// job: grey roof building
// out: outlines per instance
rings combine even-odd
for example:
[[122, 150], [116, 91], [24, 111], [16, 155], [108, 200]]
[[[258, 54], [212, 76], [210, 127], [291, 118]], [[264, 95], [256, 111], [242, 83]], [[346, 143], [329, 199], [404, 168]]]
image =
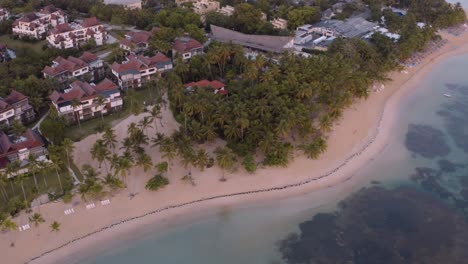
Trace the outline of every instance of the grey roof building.
[[211, 29], [212, 39], [224, 43], [231, 43], [241, 45], [247, 48], [260, 51], [278, 53], [282, 53], [289, 49], [293, 48], [294, 37], [284, 36], [257, 35], [251, 35], [242, 33], [224, 28], [213, 25], [211, 25]]
[[322, 21], [314, 25], [314, 31], [319, 32], [325, 35], [334, 36], [341, 36], [346, 38], [350, 38], [361, 37], [371, 32], [378, 27], [378, 24], [368, 21], [361, 17], [353, 17], [343, 21], [334, 19]]

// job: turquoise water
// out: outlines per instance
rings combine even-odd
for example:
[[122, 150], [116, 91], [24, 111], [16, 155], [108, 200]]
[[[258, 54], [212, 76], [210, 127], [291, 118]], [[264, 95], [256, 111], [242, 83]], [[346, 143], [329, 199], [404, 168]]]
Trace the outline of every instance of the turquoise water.
[[[356, 173], [352, 179], [338, 186], [298, 197], [246, 207], [220, 209], [212, 214], [190, 222], [180, 219], [180, 226], [169, 228], [165, 232], [146, 230], [144, 235], [134, 239], [130, 243], [118, 244], [107, 250], [79, 262], [88, 264], [151, 263], [187, 263], [202, 264], [229, 263], [263, 264], [284, 263], [277, 244], [289, 234], [299, 231], [299, 224], [311, 219], [316, 213], [327, 212], [336, 208], [337, 202], [363, 187], [372, 185], [378, 182], [387, 187], [394, 187], [404, 185], [427, 191], [450, 206], [455, 207], [463, 203], [460, 193], [463, 189], [460, 182], [461, 176], [468, 175], [466, 168], [454, 164], [467, 164], [468, 143], [463, 140], [468, 136], [468, 56], [460, 56], [447, 60], [435, 67], [426, 80], [419, 85], [418, 89], [409, 92], [403, 103], [389, 143], [385, 148], [373, 161]], [[441, 175], [432, 178], [420, 173], [418, 182], [409, 178], [422, 170], [417, 168], [430, 168]], [[450, 99], [442, 94], [451, 94]]]

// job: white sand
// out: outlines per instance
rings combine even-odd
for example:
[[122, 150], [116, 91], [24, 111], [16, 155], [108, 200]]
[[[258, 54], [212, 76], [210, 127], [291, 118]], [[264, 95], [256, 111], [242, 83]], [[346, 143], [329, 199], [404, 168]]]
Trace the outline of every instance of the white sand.
[[[110, 198], [111, 204], [103, 207], [98, 201], [95, 209], [86, 210], [86, 202], [78, 201], [74, 214], [65, 216], [63, 211], [71, 206], [61, 203], [53, 203], [41, 206], [41, 211], [47, 223], [23, 232], [14, 232], [12, 236], [8, 234], [0, 234], [0, 249], [5, 252], [2, 263], [22, 263], [75, 239], [85, 236], [90, 233], [129, 218], [172, 205], [182, 204], [191, 201], [220, 195], [271, 188], [316, 179], [340, 167], [340, 169], [328, 176], [301, 186], [283, 190], [216, 199], [165, 211], [119, 225], [107, 230], [80, 240], [35, 260], [34, 263], [53, 263], [84, 250], [91, 250], [103, 243], [135, 230], [136, 226], [143, 227], [152, 223], [170, 222], [182, 215], [186, 218], [197, 212], [208, 212], [212, 209], [227, 205], [247, 203], [263, 199], [272, 200], [301, 194], [335, 185], [347, 180], [356, 170], [362, 167], [381, 151], [387, 141], [398, 110], [400, 99], [410, 90], [418, 85], [436, 63], [448, 57], [468, 52], [468, 34], [457, 37], [443, 35], [450, 41], [445, 47], [429, 56], [419, 65], [410, 69], [406, 69], [407, 73], [395, 72], [389, 76], [393, 81], [385, 84], [385, 89], [377, 93], [372, 93], [368, 99], [356, 102], [351, 108], [346, 110], [342, 119], [334, 128], [330, 136], [328, 151], [317, 160], [311, 160], [298, 155], [288, 168], [272, 168], [260, 169], [255, 175], [251, 175], [240, 169], [236, 173], [227, 175], [228, 181], [223, 183], [219, 181], [221, 171], [216, 168], [208, 169], [201, 173], [198, 169], [191, 170], [197, 185], [192, 186], [179, 179], [187, 172], [178, 162], [174, 162], [168, 174], [171, 184], [158, 192], [149, 192], [144, 189], [144, 184], [154, 172], [145, 175], [141, 169], [133, 169], [129, 178], [129, 187], [140, 194], [130, 201], [127, 189]], [[86, 163], [97, 166], [96, 162], [91, 159], [89, 148], [100, 135], [93, 135], [76, 144], [75, 161], [79, 166]], [[115, 127], [119, 141], [125, 136], [128, 124], [142, 119], [142, 115], [124, 120]], [[166, 111], [164, 115], [164, 133], [169, 134], [178, 126], [173, 119], [171, 113]], [[50, 232], [50, 224], [53, 220], [61, 223], [61, 231], [57, 233]], [[161, 156], [153, 150], [151, 155], [154, 163], [159, 162]], [[26, 223], [27, 216], [23, 214], [15, 220], [21, 225]], [[11, 237], [15, 243], [16, 247], [10, 247]], [[213, 148], [217, 143], [210, 143], [208, 147]], [[102, 172], [106, 172], [103, 165]]]

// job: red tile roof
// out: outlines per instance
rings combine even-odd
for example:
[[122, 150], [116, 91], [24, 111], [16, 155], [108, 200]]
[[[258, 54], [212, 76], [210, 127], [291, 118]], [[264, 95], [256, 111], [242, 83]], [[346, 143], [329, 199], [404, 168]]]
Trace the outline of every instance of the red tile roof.
[[184, 87], [188, 88], [191, 87], [200, 87], [204, 88], [206, 87], [210, 87], [216, 90], [218, 90], [226, 86], [225, 84], [221, 82], [216, 80], [212, 81], [209, 81], [205, 79], [197, 82], [193, 82], [185, 84], [184, 83]]
[[84, 20], [81, 24], [81, 26], [85, 27], [85, 28], [99, 25], [101, 24], [99, 20], [95, 17], [90, 17], [92, 18], [88, 18], [84, 19]]
[[88, 63], [81, 59], [76, 57], [70, 56], [66, 59], [60, 56], [53, 60], [53, 61], [56, 65], [52, 67], [48, 66], [45, 67], [42, 72], [52, 77], [64, 72], [72, 72], [83, 68], [88, 66]]
[[87, 63], [88, 63], [88, 64], [96, 61], [99, 60], [99, 57], [96, 55], [92, 53], [88, 52], [84, 52], [82, 56], [81, 56], [78, 58]]
[[28, 99], [28, 97], [19, 92], [15, 90], [12, 90], [10, 94], [5, 99], [6, 102], [11, 105], [15, 104], [26, 99]]
[[44, 146], [44, 142], [39, 135], [30, 129], [27, 129], [25, 133], [22, 135], [23, 139], [16, 142], [2, 131], [0, 131], [0, 157], [2, 158], [17, 152], [22, 149], [32, 149], [38, 147]]
[[196, 40], [189, 37], [181, 37], [176, 39], [173, 47], [177, 52], [181, 52], [182, 53], [193, 50], [194, 49], [202, 48], [203, 46], [201, 43]]
[[91, 98], [96, 97], [101, 93], [112, 90], [118, 90], [118, 86], [113, 83], [113, 82], [106, 78], [101, 82], [95, 86], [78, 80], [74, 82], [70, 85], [71, 89], [67, 92], [63, 93], [55, 91], [48, 97], [56, 104], [58, 104], [75, 100], [75, 99], [80, 100], [86, 100]]

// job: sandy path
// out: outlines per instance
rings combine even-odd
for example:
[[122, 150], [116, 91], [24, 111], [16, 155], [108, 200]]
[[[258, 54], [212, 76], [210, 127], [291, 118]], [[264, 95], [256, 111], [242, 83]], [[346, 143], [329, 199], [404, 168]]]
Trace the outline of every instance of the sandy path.
[[[220, 170], [215, 167], [201, 172], [196, 169], [191, 170], [198, 184], [194, 187], [179, 180], [187, 172], [178, 162], [174, 162], [171, 171], [167, 174], [172, 184], [157, 192], [145, 192], [143, 184], [150, 175], [144, 175], [140, 169], [134, 169], [129, 178], [134, 179], [129, 185], [133, 185], [140, 194], [130, 201], [128, 197], [128, 189], [111, 198], [111, 204], [107, 206], [98, 205], [92, 210], [86, 210], [84, 201], [74, 207], [76, 213], [70, 216], [65, 216], [63, 211], [71, 206], [60, 203], [53, 203], [42, 206], [41, 211], [47, 222], [37, 228], [34, 227], [25, 232], [15, 232], [13, 236], [6, 234], [0, 234], [0, 250], [9, 253], [3, 256], [5, 263], [22, 263], [49, 250], [94, 231], [132, 217], [138, 216], [167, 206], [219, 195], [264, 189], [312, 180], [311, 182], [300, 187], [273, 192], [269, 192], [218, 199], [179, 208], [169, 210], [127, 223], [72, 244], [34, 261], [34, 263], [53, 263], [62, 257], [72, 255], [79, 251], [120, 235], [134, 231], [137, 225], [143, 226], [150, 223], [169, 221], [175, 217], [182, 215], [186, 216], [196, 211], [237, 203], [245, 203], [261, 199], [271, 199], [296, 195], [332, 186], [346, 180], [355, 171], [363, 166], [384, 147], [390, 134], [401, 98], [421, 81], [437, 62], [451, 56], [468, 52], [468, 34], [457, 37], [443, 35], [449, 40], [447, 45], [429, 56], [418, 66], [407, 70], [408, 73], [393, 72], [389, 76], [393, 81], [387, 83], [384, 90], [370, 95], [369, 99], [356, 102], [351, 108], [346, 110], [340, 122], [336, 125], [331, 133], [327, 152], [317, 160], [311, 160], [298, 155], [288, 168], [273, 168], [261, 169], [254, 175], [249, 175], [241, 169], [234, 174], [227, 176], [228, 181], [224, 183], [219, 182]], [[91, 159], [88, 148], [100, 135], [93, 135], [76, 144], [75, 162], [80, 166], [85, 163], [97, 166], [96, 162]], [[128, 124], [142, 119], [142, 115], [124, 120], [115, 127], [120, 140], [124, 137]], [[164, 132], [169, 133], [177, 127], [170, 112], [164, 112]], [[58, 233], [50, 233], [49, 224], [56, 220], [62, 223], [62, 230]], [[17, 221], [20, 225], [25, 223], [26, 218], [23, 214]], [[154, 163], [159, 162], [159, 155], [155, 152], [152, 156]], [[10, 248], [11, 236], [17, 247]], [[340, 169], [329, 175], [327, 175], [339, 165]], [[328, 176], [319, 180], [314, 180], [324, 175]]]

